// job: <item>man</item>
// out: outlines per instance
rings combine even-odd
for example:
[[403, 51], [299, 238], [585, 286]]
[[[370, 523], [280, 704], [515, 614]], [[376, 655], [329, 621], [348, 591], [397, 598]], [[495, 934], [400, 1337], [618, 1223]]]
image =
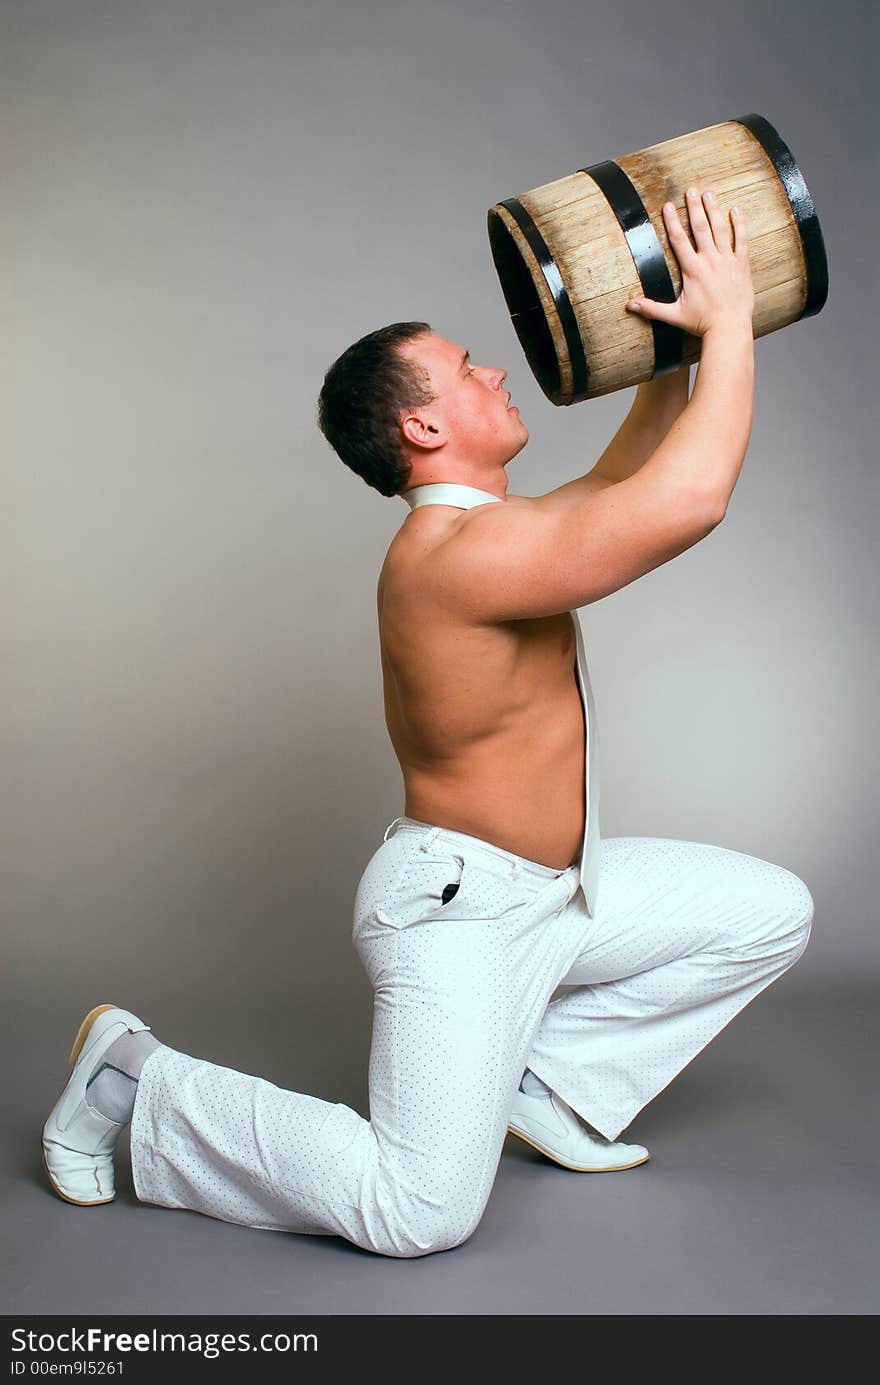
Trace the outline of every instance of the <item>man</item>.
[[364, 869], [355, 900], [353, 940], [375, 991], [369, 1121], [352, 1110], [180, 1052], [158, 1041], [136, 1015], [108, 1003], [87, 1014], [73, 1046], [74, 1073], [43, 1129], [48, 1177], [58, 1194], [82, 1206], [112, 1200], [114, 1141], [130, 1120], [133, 1180], [139, 1198], [261, 1228], [341, 1236], [377, 1253], [410, 1258], [457, 1246], [473, 1233], [486, 1206], [508, 1129], [568, 1170], [609, 1173], [642, 1165], [649, 1151], [617, 1139], [635, 1115], [753, 998], [799, 958], [808, 940], [814, 903], [802, 880], [769, 862], [704, 843], [652, 838], [598, 838], [597, 725], [576, 610], [624, 586], [694, 545], [723, 519], [751, 430], [753, 380], [752, 290], [744, 219], [732, 214], [735, 245], [711, 195], [687, 194], [693, 246], [670, 203], [663, 212], [684, 281], [674, 305], [637, 300], [638, 311], [703, 337], [694, 397], [688, 402], [688, 371], [642, 385], [627, 421], [591, 472], [536, 498], [508, 495], [506, 467], [529, 440], [501, 369], [475, 364], [465, 349], [420, 322], [393, 324], [354, 343], [327, 372], [320, 398], [319, 425], [344, 462], [384, 496], [402, 496], [411, 511], [388, 549], [377, 591], [387, 727], [405, 778], [405, 807]]

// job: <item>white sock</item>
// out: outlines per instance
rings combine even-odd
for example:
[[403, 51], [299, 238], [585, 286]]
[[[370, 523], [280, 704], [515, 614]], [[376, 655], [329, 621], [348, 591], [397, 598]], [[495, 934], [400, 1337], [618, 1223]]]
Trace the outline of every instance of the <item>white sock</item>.
[[551, 1089], [534, 1073], [526, 1067], [521, 1080], [519, 1089], [524, 1092], [531, 1095], [548, 1094]]
[[106, 1118], [121, 1124], [128, 1123], [131, 1118], [139, 1075], [144, 1061], [161, 1044], [150, 1031], [126, 1032], [108, 1047], [102, 1063], [86, 1085], [86, 1102]]

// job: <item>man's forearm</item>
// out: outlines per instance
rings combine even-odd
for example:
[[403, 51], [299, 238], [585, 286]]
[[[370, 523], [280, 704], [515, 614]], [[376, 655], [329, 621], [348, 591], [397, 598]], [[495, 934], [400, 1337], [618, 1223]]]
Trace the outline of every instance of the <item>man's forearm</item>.
[[587, 494], [628, 478], [638, 472], [661, 444], [689, 403], [690, 369], [688, 365], [676, 372], [644, 382], [638, 387], [636, 397], [623, 423], [599, 459], [589, 472], [550, 491], [541, 499], [548, 504], [565, 504], [585, 498]]
[[690, 367], [686, 366], [675, 372], [639, 384], [634, 402], [622, 425], [591, 471], [614, 481], [621, 481], [635, 474], [661, 443], [689, 402]]
[[703, 334], [699, 368], [692, 399], [645, 465], [668, 485], [703, 497], [711, 512], [723, 516], [739, 475], [751, 433], [754, 408], [754, 339], [752, 317], [736, 313], [729, 317], [721, 317]]

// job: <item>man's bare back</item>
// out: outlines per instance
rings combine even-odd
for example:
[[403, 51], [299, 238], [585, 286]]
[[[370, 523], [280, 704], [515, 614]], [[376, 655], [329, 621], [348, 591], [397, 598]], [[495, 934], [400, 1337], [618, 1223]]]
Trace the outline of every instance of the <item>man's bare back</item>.
[[[576, 676], [576, 641], [571, 613], [490, 624], [475, 622], [436, 592], [425, 575], [424, 559], [459, 526], [472, 522], [473, 511], [436, 506], [415, 509], [392, 540], [379, 578], [377, 600], [386, 723], [405, 780], [405, 815], [482, 838], [527, 858], [561, 870], [579, 859], [585, 826], [585, 723]], [[506, 504], [532, 505], [531, 499], [507, 495]]]

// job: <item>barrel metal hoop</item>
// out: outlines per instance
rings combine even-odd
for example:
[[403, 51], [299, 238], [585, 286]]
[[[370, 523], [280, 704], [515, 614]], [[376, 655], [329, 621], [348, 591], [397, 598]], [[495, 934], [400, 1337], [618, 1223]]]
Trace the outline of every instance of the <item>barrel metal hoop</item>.
[[500, 203], [516, 221], [536, 259], [547, 287], [553, 299], [567, 345], [572, 372], [572, 398], [569, 403], [581, 402], [587, 398], [589, 378], [589, 370], [576, 317], [558, 266], [545, 241], [530, 215], [517, 198], [509, 198]]
[[[642, 199], [624, 170], [613, 159], [577, 170], [592, 177], [605, 196], [623, 231], [645, 296], [660, 302], [676, 302], [676, 294], [663, 251]], [[684, 334], [682, 328], [652, 318], [650, 323], [653, 334], [655, 377], [679, 370], [683, 363]]]
[[773, 165], [790, 203], [803, 248], [806, 276], [806, 302], [798, 320], [812, 316], [819, 312], [826, 302], [828, 293], [828, 270], [825, 246], [816, 210], [802, 174], [791, 152], [772, 125], [760, 114], [752, 113], [734, 119], [749, 130], [761, 145]]

